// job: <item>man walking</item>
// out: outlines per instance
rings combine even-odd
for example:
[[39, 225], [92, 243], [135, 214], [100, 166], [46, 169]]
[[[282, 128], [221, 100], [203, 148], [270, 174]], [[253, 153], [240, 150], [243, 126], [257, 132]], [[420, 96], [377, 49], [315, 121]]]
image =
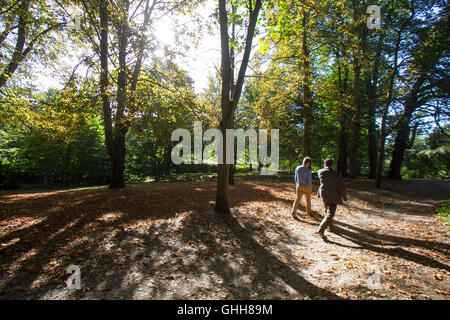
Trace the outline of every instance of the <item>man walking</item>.
[[298, 166], [295, 171], [294, 179], [296, 184], [296, 198], [291, 213], [294, 218], [300, 201], [304, 194], [306, 198], [306, 211], [309, 216], [311, 213], [311, 204], [312, 182], [312, 175], [310, 167], [311, 165], [311, 160], [308, 156], [303, 159], [303, 165]]
[[318, 233], [322, 237], [324, 237], [324, 232], [327, 227], [332, 228], [333, 220], [336, 210], [338, 204], [343, 204], [342, 200], [347, 201], [347, 195], [341, 175], [333, 169], [334, 160], [328, 157], [325, 161], [325, 167], [317, 172], [320, 180], [320, 185], [318, 191], [318, 195], [323, 201], [325, 209], [325, 215], [316, 233]]

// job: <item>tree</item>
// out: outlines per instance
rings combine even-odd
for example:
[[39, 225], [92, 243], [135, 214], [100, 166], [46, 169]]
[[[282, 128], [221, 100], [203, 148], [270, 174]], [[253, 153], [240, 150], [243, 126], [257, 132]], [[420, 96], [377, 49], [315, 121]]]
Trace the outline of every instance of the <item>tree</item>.
[[[68, 16], [64, 11], [62, 7], [67, 4], [67, 1], [49, 4], [50, 1], [39, 0], [35, 1], [29, 0], [21, 1], [1, 1], [0, 24], [3, 29], [0, 33], [0, 89], [4, 87], [7, 82], [20, 66], [25, 63], [26, 59], [35, 51], [41, 47], [49, 37], [51, 32], [60, 30], [67, 25]], [[52, 5], [52, 10], [48, 9]]]
[[410, 82], [407, 85], [409, 89], [404, 97], [402, 102], [403, 108], [398, 121], [395, 126], [395, 136], [389, 172], [389, 178], [394, 179], [401, 179], [401, 167], [404, 156], [406, 150], [412, 147], [418, 124], [416, 123], [411, 126], [414, 112], [431, 100], [440, 99], [448, 99], [448, 91], [438, 89], [443, 85], [448, 84], [449, 72], [442, 70], [442, 66], [448, 59], [448, 48], [450, 45], [450, 36], [448, 28], [449, 22], [449, 6], [447, 5], [434, 20], [432, 16], [428, 16], [426, 21], [418, 21], [420, 24], [415, 33], [417, 36], [416, 43], [411, 49], [411, 62], [408, 68], [407, 73]]
[[229, 177], [230, 165], [226, 163], [227, 156], [226, 147], [227, 140], [226, 137], [226, 129], [233, 129], [233, 116], [237, 107], [241, 94], [245, 75], [249, 60], [254, 35], [259, 12], [262, 5], [262, 0], [251, 1], [245, 2], [248, 13], [248, 26], [245, 41], [245, 47], [240, 68], [236, 82], [232, 85], [232, 63], [230, 55], [230, 41], [228, 29], [228, 21], [227, 0], [219, 0], [219, 18], [221, 45], [221, 74], [222, 78], [221, 89], [221, 112], [220, 128], [223, 137], [222, 146], [223, 163], [219, 163], [218, 168], [218, 175], [216, 201], [214, 209], [217, 213], [227, 214], [230, 212], [229, 199]]
[[[110, 188], [121, 188], [125, 186], [124, 172], [125, 168], [126, 143], [126, 135], [136, 114], [137, 104], [135, 93], [140, 77], [143, 64], [150, 47], [148, 31], [149, 27], [155, 20], [154, 16], [157, 11], [161, 14], [175, 11], [189, 5], [195, 5], [196, 2], [180, 1], [167, 2], [159, 0], [136, 1], [122, 0], [114, 2], [103, 0], [81, 0], [81, 4], [84, 10], [85, 18], [89, 23], [83, 34], [88, 36], [95, 52], [100, 61], [100, 92], [101, 96], [105, 131], [105, 140], [111, 164]], [[112, 83], [116, 86], [114, 91], [111, 87]], [[112, 71], [110, 65], [114, 67]]]
[[352, 132], [350, 140], [349, 171], [349, 178], [356, 178], [359, 170], [357, 159], [358, 157], [359, 141], [361, 126], [362, 101], [361, 88], [361, 73], [363, 65], [361, 54], [362, 55], [366, 49], [366, 46], [368, 29], [365, 24], [362, 13], [366, 10], [358, 1], [352, 0], [353, 24], [355, 37], [352, 54], [353, 82], [352, 92], [353, 104]]
[[[151, 68], [143, 68], [141, 76], [141, 80], [138, 84], [135, 95], [138, 102], [138, 114], [127, 137], [126, 175], [141, 179], [151, 176], [156, 181], [160, 180], [176, 167], [171, 161], [171, 151], [175, 144], [171, 139], [171, 134], [175, 129], [189, 127], [198, 119], [200, 114], [204, 114], [203, 106], [198, 104], [194, 94], [190, 79], [185, 72], [179, 69], [177, 65], [169, 60], [162, 61], [158, 59], [154, 63]], [[164, 86], [158, 85], [149, 87], [147, 82], [158, 83], [164, 83]]]

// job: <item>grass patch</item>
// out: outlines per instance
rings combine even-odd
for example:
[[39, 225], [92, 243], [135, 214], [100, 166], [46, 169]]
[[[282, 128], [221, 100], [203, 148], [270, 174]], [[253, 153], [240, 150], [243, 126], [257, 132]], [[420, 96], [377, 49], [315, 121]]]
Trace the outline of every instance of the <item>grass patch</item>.
[[436, 213], [441, 218], [443, 222], [446, 226], [450, 227], [450, 200], [448, 200], [448, 201], [440, 206]]

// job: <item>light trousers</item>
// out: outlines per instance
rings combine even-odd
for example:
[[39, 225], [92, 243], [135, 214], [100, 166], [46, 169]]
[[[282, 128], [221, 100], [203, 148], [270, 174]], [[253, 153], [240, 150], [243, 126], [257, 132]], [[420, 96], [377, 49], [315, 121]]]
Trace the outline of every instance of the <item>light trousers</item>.
[[293, 205], [293, 211], [294, 213], [297, 209], [301, 200], [302, 196], [305, 195], [306, 199], [306, 211], [309, 215], [311, 212], [311, 201], [312, 187], [308, 186], [297, 185], [296, 188], [297, 193], [295, 201]]

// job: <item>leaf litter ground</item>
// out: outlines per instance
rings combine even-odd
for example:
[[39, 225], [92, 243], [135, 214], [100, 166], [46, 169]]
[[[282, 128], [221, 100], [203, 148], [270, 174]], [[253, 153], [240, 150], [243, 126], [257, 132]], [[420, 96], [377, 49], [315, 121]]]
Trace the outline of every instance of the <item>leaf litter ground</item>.
[[[214, 182], [183, 182], [133, 185], [121, 190], [110, 190], [104, 187], [54, 191], [0, 192], [0, 299], [343, 299], [448, 299], [450, 294], [449, 230], [434, 213], [450, 194], [449, 182], [427, 181], [404, 181], [386, 182], [381, 189], [373, 188], [373, 180], [346, 181], [350, 201], [347, 206], [338, 206], [333, 232], [328, 232], [326, 241], [314, 234], [323, 215], [322, 202], [314, 195], [312, 200], [313, 218], [304, 214], [303, 201], [296, 219], [289, 214], [296, 191], [292, 183], [284, 178], [269, 180], [246, 177], [230, 188], [232, 214], [224, 218], [212, 212], [216, 189]], [[81, 290], [69, 290], [65, 284], [68, 266], [74, 264], [81, 268]], [[318, 189], [315, 181], [314, 192]]]

